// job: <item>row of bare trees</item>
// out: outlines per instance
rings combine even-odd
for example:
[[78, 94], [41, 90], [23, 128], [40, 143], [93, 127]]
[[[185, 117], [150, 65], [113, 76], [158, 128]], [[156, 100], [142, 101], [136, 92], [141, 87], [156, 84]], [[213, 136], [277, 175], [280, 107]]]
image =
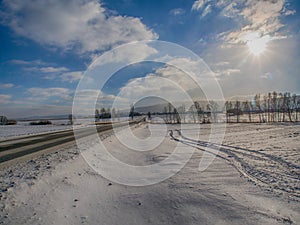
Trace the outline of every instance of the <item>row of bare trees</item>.
[[217, 116], [219, 108], [218, 102], [212, 101], [207, 102], [203, 101], [194, 101], [192, 105], [191, 106], [186, 108], [186, 107], [183, 103], [180, 107], [175, 107], [170, 103], [168, 103], [164, 108], [163, 114], [165, 119], [166, 123], [185, 123], [191, 121], [189, 122], [196, 123], [206, 123], [217, 122]]
[[120, 112], [116, 112], [115, 108], [109, 109], [111, 108], [104, 109], [106, 108], [101, 108], [100, 110], [96, 109], [95, 112], [95, 120], [98, 121], [101, 119], [105, 119], [116, 118], [119, 113]]
[[[252, 100], [240, 101], [239, 100], [233, 101], [226, 101], [225, 104], [226, 118], [226, 122], [230, 123], [231, 122], [257, 122], [261, 123], [280, 122], [299, 122], [300, 102], [300, 96], [288, 92], [282, 93], [278, 93], [274, 91], [269, 93], [265, 95], [257, 94], [254, 96]], [[240, 120], [243, 115], [243, 121]]]

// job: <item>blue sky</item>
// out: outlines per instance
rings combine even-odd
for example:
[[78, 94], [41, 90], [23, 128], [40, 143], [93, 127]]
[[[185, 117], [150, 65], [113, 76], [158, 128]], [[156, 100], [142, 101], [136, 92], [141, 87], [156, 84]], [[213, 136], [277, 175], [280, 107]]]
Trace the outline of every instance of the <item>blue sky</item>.
[[[159, 1], [127, 0], [111, 1], [81, 0], [66, 1], [54, 0], [2, 0], [0, 8], [0, 74], [0, 113], [12, 118], [39, 115], [67, 114], [71, 112], [73, 95], [80, 78], [93, 60], [104, 52], [125, 43], [143, 40], [159, 40], [173, 42], [192, 50], [204, 60], [214, 73], [226, 98], [237, 96], [249, 96], [258, 92], [263, 93], [270, 91], [289, 91], [295, 93], [300, 93], [299, 59], [300, 55], [300, 2], [289, 0], [268, 0], [264, 1], [246, 0], [190, 0], [165, 0]], [[162, 77], [164, 73], [158, 65], [143, 64], [122, 70], [103, 91], [107, 96], [113, 96], [127, 84], [136, 83], [135, 79], [159, 72]], [[139, 80], [139, 86], [148, 86]], [[148, 82], [149, 78], [142, 81]]]

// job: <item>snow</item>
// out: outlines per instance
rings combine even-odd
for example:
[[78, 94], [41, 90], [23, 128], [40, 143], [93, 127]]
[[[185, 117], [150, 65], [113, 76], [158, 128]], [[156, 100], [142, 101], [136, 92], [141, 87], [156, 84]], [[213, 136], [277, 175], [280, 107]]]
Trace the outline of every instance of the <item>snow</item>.
[[16, 125], [12, 126], [1, 126], [0, 129], [0, 140], [9, 139], [7, 138], [12, 138], [20, 136], [31, 135], [44, 133], [51, 132], [67, 130], [72, 129], [72, 125]]
[[[32, 121], [18, 121], [17, 125], [0, 126], [0, 141], [2, 140], [19, 137], [22, 136], [33, 135], [52, 132], [68, 130], [75, 128], [75, 129], [90, 126], [92, 126], [93, 118], [88, 118], [90, 119], [76, 119], [74, 125], [70, 125], [68, 120], [50, 120], [52, 124], [50, 125], [30, 125], [30, 122], [34, 122]], [[122, 118], [118, 118], [116, 122], [122, 121], [126, 121], [129, 117], [120, 117]], [[105, 120], [106, 123], [110, 120]]]
[[[167, 130], [173, 130], [173, 134], [177, 141], [171, 138], [168, 133], [160, 146], [151, 151], [142, 152], [132, 151], [122, 144], [112, 132], [101, 134], [101, 140], [113, 156], [129, 164], [136, 165], [152, 165], [166, 159], [178, 144], [195, 151], [187, 165], [175, 175], [157, 184], [141, 187], [135, 187], [119, 184], [106, 179], [95, 172], [84, 159], [75, 145], [70, 145], [48, 155], [43, 155], [31, 160], [15, 165], [1, 169], [1, 203], [0, 224], [63, 224], [273, 224], [300, 224], [299, 188], [300, 162], [300, 125], [232, 124], [227, 126], [224, 142], [218, 152], [214, 145], [207, 146], [207, 141], [209, 137], [210, 125], [201, 125], [200, 134], [198, 128], [193, 125], [189, 125], [179, 132], [180, 125], [170, 125]], [[209, 151], [217, 156], [209, 167], [205, 171], [199, 172], [198, 167], [203, 155], [203, 150]], [[148, 124], [133, 127], [132, 131], [137, 137], [146, 139], [150, 134]], [[86, 147], [96, 142], [91, 136], [84, 139]], [[160, 129], [158, 123], [154, 129]]]
[[[30, 125], [30, 121], [18, 121], [17, 125], [0, 126], [0, 140], [2, 140], [23, 136], [32, 135], [46, 133], [60, 131], [68, 130], [73, 129], [73, 126], [68, 124], [70, 122], [67, 120], [51, 120], [52, 124], [50, 125]], [[76, 121], [75, 127], [79, 128], [83, 126], [88, 126], [90, 120], [84, 119], [80, 119]]]

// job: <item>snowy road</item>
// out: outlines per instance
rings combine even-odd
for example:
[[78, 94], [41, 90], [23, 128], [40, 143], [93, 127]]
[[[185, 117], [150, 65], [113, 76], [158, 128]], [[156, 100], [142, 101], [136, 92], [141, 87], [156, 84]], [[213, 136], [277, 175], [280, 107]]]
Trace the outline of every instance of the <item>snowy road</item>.
[[[295, 197], [280, 193], [252, 183], [238, 171], [234, 163], [238, 158], [259, 171], [263, 168], [269, 171], [273, 168], [275, 172], [296, 178], [292, 172], [299, 173], [299, 145], [298, 126], [244, 125], [232, 125], [228, 127], [224, 142], [220, 153], [223, 157], [216, 157], [207, 170], [199, 173], [198, 168], [203, 152], [196, 148], [202, 148], [200, 140], [205, 142], [209, 127], [204, 127], [199, 139], [195, 140], [194, 127], [179, 133], [174, 132], [180, 128], [175, 125], [169, 127], [180, 140], [188, 142], [193, 145], [185, 148], [192, 148], [196, 150], [192, 158], [184, 168], [174, 176], [160, 183], [144, 187], [130, 187], [112, 182], [95, 173], [81, 156], [74, 145], [67, 147], [59, 153], [54, 153], [42, 156], [1, 172], [2, 182], [2, 190], [5, 184], [14, 184], [2, 192], [1, 201], [1, 215], [0, 220], [2, 224], [113, 224], [218, 224], [300, 224], [299, 203]], [[141, 153], [131, 152], [118, 142], [115, 135], [107, 134], [101, 138], [113, 155], [130, 164], [146, 165], [155, 163], [166, 158], [178, 143], [171, 138], [168, 132], [162, 144], [154, 150]], [[146, 124], [135, 126], [133, 132], [140, 138], [148, 138], [149, 132]], [[288, 187], [294, 187], [296, 191], [300, 180], [294, 184], [287, 178]], [[278, 180], [274, 184], [281, 185], [281, 177], [277, 174]], [[87, 138], [85, 143], [90, 144], [94, 141]], [[249, 134], [238, 136], [239, 132], [247, 133], [248, 130]], [[296, 165], [291, 167], [289, 172], [287, 165]]]
[[[75, 141], [73, 128], [66, 130], [52, 132], [48, 132], [40, 134], [30, 135], [19, 137], [10, 138], [5, 140], [0, 140], [0, 166], [6, 165], [14, 162], [11, 161], [15, 161], [19, 162], [22, 161], [22, 157], [26, 156], [25, 160], [30, 158], [30, 155], [34, 153], [35, 155], [40, 154], [47, 153], [55, 151], [59, 151], [60, 145], [67, 145]], [[112, 128], [112, 124], [103, 124], [99, 126], [94, 126], [80, 127], [75, 129], [76, 133], [76, 138], [83, 138], [94, 134], [97, 132], [99, 133], [113, 129]], [[117, 127], [126, 125], [128, 123], [117, 123], [113, 126]], [[130, 123], [138, 123], [138, 121]]]

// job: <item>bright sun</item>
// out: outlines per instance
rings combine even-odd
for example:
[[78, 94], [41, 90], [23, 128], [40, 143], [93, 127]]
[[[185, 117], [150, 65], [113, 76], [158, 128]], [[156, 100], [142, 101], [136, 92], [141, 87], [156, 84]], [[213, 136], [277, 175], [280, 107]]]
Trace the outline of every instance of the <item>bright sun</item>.
[[257, 56], [264, 52], [266, 50], [267, 44], [270, 40], [270, 36], [268, 35], [261, 37], [259, 37], [258, 33], [253, 33], [247, 36], [249, 37], [246, 38], [246, 42], [250, 52], [254, 55]]

